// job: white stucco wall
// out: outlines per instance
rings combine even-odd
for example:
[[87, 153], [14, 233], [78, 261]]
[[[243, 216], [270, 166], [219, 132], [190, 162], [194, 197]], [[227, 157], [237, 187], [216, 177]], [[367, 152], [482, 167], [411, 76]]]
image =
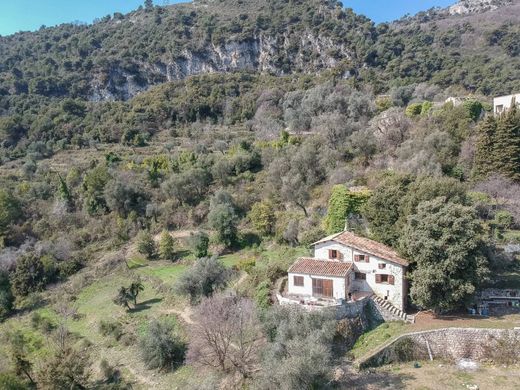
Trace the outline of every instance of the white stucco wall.
[[[293, 294], [307, 296], [312, 296], [312, 279], [331, 279], [333, 282], [333, 297], [336, 299], [345, 299], [345, 290], [346, 279], [338, 277], [318, 276], [313, 276], [302, 274], [288, 273], [288, 293]], [[302, 276], [304, 279], [304, 286], [302, 287], [294, 285], [294, 276]]]
[[[493, 102], [494, 106], [494, 114], [498, 114], [505, 110], [509, 109], [511, 107], [511, 103], [513, 98], [516, 98], [516, 104], [520, 106], [520, 93], [518, 94], [508, 95], [495, 98]], [[503, 106], [502, 111], [500, 111], [499, 106]]]
[[[320, 259], [328, 259], [328, 253], [329, 249], [340, 251], [343, 255], [343, 262], [353, 262], [354, 265], [352, 275], [352, 281], [350, 291], [372, 292], [383, 298], [386, 297], [396, 307], [403, 309], [405, 305], [406, 292], [404, 290], [404, 285], [405, 267], [370, 254], [356, 250], [345, 245], [334, 241], [329, 241], [315, 245], [315, 258]], [[383, 283], [376, 283], [376, 274], [386, 274], [394, 276], [394, 285]], [[369, 255], [369, 262], [354, 262], [354, 255]], [[354, 280], [354, 272], [362, 272], [366, 274], [366, 280]], [[379, 263], [387, 264], [385, 269], [379, 269]]]

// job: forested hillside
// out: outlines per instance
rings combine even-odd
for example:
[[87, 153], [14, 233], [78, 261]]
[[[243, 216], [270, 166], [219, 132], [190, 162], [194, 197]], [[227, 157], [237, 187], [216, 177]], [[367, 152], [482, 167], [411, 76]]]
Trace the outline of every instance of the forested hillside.
[[[410, 306], [442, 313], [466, 309], [482, 286], [519, 286], [520, 202], [520, 112], [514, 108], [495, 118], [491, 104], [494, 95], [520, 92], [520, 1], [493, 2], [498, 8], [475, 8], [460, 15], [437, 9], [379, 26], [332, 0], [201, 0], [173, 6], [155, 6], [149, 1], [133, 13], [108, 15], [91, 25], [65, 25], [0, 37], [0, 322], [0, 382], [28, 388], [52, 389], [59, 377], [62, 388], [124, 389], [130, 382], [146, 388], [228, 388], [244, 386], [267, 389], [298, 389], [348, 386], [331, 374], [359, 335], [360, 328], [336, 330], [334, 319], [316, 313], [308, 317], [272, 306], [273, 289], [298, 255], [308, 255], [309, 244], [345, 228], [393, 247], [410, 262]], [[238, 346], [237, 334], [251, 336], [219, 361], [201, 340], [213, 329], [199, 327], [210, 322], [232, 331], [231, 345]], [[234, 297], [217, 294], [225, 289], [237, 292]], [[203, 381], [196, 373], [201, 365], [206, 370]]]

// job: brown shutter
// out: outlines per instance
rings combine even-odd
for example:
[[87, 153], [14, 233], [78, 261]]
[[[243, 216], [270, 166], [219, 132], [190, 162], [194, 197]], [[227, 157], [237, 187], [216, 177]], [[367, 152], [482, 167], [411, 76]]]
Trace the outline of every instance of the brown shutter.
[[359, 255], [354, 255], [354, 261], [359, 261]]
[[388, 283], [392, 285], [394, 285], [395, 281], [395, 279], [393, 275], [389, 275], [388, 278]]
[[344, 258], [343, 253], [340, 251], [338, 251], [338, 258], [339, 260], [343, 260]]
[[331, 259], [332, 259], [332, 251], [330, 248], [328, 251], [328, 258]]
[[381, 283], [381, 276], [380, 274], [376, 274], [376, 283]]
[[369, 263], [370, 261], [370, 259], [368, 255], [365, 255], [365, 259], [366, 263]]

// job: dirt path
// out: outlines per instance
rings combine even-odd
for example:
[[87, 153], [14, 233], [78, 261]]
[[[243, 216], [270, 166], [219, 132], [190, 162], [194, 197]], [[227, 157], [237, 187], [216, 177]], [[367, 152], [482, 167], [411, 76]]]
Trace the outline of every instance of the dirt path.
[[173, 308], [161, 310], [162, 315], [163, 314], [173, 314], [177, 315], [181, 317], [183, 321], [190, 325], [192, 325], [196, 323], [191, 318], [193, 313], [191, 307], [187, 306], [182, 310], [181, 310]]

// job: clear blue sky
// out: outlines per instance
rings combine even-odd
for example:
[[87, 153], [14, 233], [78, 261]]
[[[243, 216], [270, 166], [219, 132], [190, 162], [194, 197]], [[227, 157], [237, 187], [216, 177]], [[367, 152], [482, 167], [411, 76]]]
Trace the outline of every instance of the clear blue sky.
[[[90, 23], [96, 18], [117, 12], [125, 13], [135, 9], [145, 1], [142, 0], [0, 0], [0, 35], [7, 35], [22, 30], [36, 30], [42, 25], [50, 26], [66, 22], [79, 21]], [[396, 19], [407, 13], [415, 14], [419, 11], [428, 9], [434, 6], [445, 6], [453, 4], [456, 0], [343, 0], [343, 6], [353, 8], [356, 12], [366, 15], [376, 22], [389, 21]], [[155, 4], [162, 5], [166, 3], [174, 4], [183, 1], [177, 0], [155, 0]]]

